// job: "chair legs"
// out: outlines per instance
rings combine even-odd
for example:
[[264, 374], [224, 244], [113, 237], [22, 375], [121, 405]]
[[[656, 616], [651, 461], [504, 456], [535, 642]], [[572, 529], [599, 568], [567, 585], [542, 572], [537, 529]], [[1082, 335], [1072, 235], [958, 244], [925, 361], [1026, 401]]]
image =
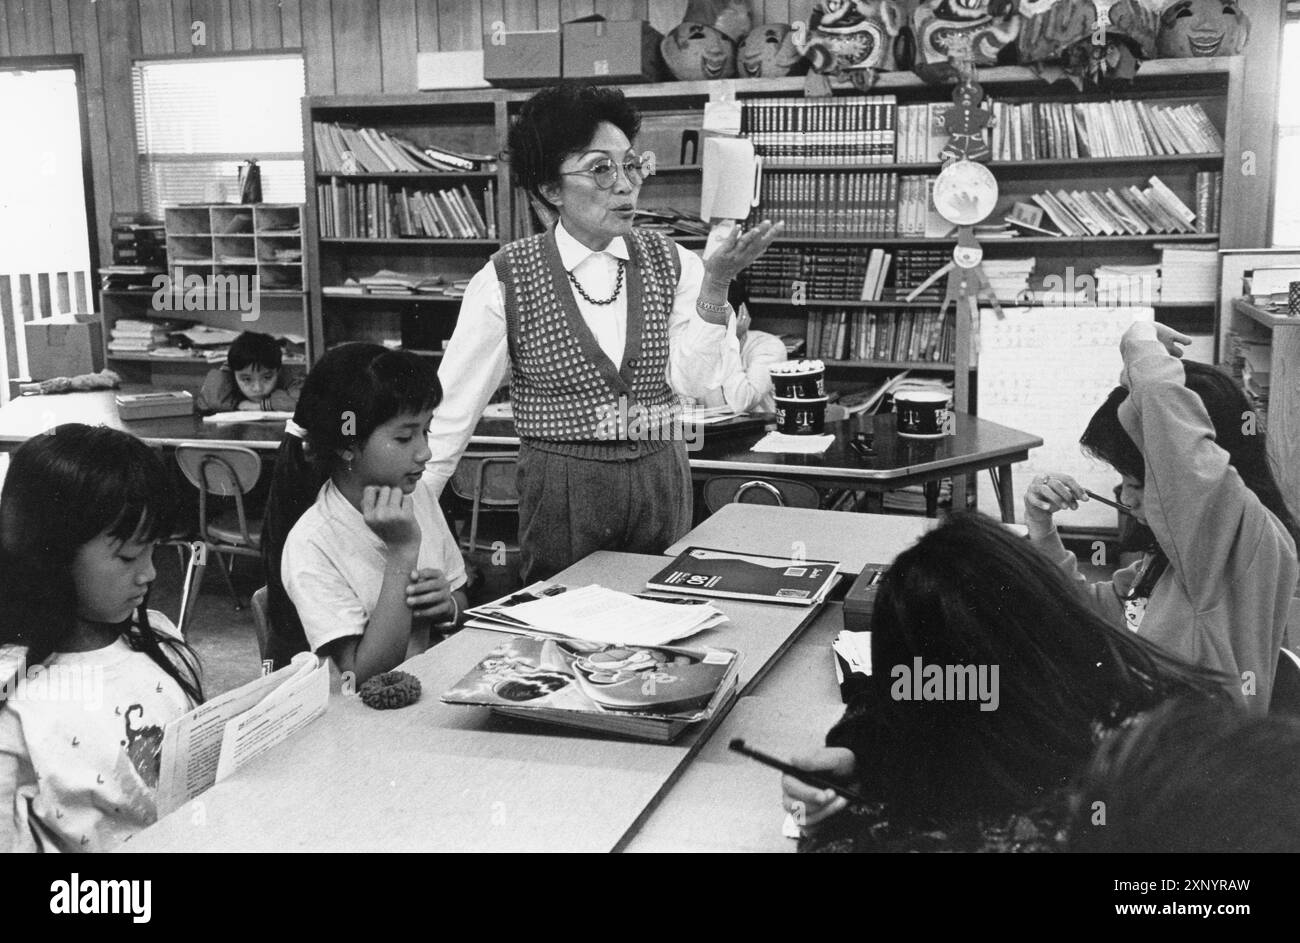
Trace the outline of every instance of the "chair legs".
[[241, 611], [244, 607], [234, 587], [231, 572], [231, 567], [233, 564], [233, 560], [228, 561], [225, 555], [218, 550], [214, 554], [219, 568], [226, 583], [236, 611]]

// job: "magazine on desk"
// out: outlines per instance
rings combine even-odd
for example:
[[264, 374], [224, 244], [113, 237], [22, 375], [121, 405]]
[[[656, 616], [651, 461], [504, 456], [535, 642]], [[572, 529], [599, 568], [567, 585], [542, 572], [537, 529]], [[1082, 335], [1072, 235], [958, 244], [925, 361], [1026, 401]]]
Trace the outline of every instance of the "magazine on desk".
[[277, 745], [324, 712], [329, 698], [329, 662], [305, 651], [296, 656], [288, 666], [210, 700], [166, 725], [161, 751], [161, 765], [156, 799], [158, 815], [164, 816], [233, 773], [249, 761]]
[[664, 592], [808, 606], [821, 602], [837, 581], [838, 561], [806, 560], [726, 551], [692, 546], [686, 549], [670, 564], [646, 582], [647, 589]]
[[630, 646], [612, 645], [568, 638], [509, 637], [441, 698], [446, 703], [490, 707], [501, 714], [654, 741], [670, 742], [694, 724], [707, 720], [736, 693], [740, 655], [731, 649]]

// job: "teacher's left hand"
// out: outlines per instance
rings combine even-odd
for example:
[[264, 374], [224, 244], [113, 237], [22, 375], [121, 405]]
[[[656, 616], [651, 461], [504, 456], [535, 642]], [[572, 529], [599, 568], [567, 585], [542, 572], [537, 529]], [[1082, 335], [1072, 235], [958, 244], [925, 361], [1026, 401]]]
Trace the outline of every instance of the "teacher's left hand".
[[731, 233], [716, 250], [705, 259], [706, 277], [720, 284], [730, 283], [735, 277], [768, 249], [776, 238], [784, 231], [784, 222], [773, 223], [769, 220], [765, 220], [738, 236], [739, 226], [735, 227]]

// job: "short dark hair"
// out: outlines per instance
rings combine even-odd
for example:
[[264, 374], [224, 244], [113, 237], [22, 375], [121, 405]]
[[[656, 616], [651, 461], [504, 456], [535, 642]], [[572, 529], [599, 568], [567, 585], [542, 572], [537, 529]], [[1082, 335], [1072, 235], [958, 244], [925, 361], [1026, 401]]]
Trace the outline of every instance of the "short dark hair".
[[580, 151], [594, 138], [599, 123], [609, 122], [623, 132], [631, 142], [635, 140], [640, 128], [641, 115], [618, 88], [565, 81], [558, 85], [542, 89], [524, 103], [508, 131], [507, 152], [517, 183], [534, 196], [551, 205], [539, 189], [544, 185], [558, 183], [562, 163], [570, 155]]
[[233, 371], [241, 370], [251, 365], [268, 369], [278, 369], [282, 362], [282, 350], [278, 341], [269, 334], [249, 331], [244, 331], [232, 342], [227, 355], [227, 366]]
[[1300, 718], [1283, 715], [1256, 716], [1223, 703], [1169, 702], [1103, 743], [1077, 790], [1078, 805], [1070, 830], [1070, 850], [1081, 852], [1300, 852]]

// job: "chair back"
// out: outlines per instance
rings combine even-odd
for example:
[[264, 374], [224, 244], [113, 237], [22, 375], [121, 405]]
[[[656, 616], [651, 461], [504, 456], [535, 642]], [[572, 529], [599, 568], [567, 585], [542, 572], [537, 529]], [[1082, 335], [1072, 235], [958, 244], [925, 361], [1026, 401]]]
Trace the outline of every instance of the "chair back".
[[519, 502], [516, 480], [518, 461], [518, 453], [483, 453], [465, 452], [458, 464], [450, 482], [454, 494], [463, 499], [476, 502], [489, 507], [516, 507]]
[[236, 446], [212, 446], [199, 443], [182, 443], [175, 448], [176, 459], [187, 479], [200, 491], [225, 497], [246, 494], [256, 485], [261, 473], [262, 465], [260, 457], [252, 449]]
[[1287, 648], [1282, 648], [1275, 676], [1269, 712], [1293, 715], [1300, 715], [1300, 657]]
[[775, 478], [751, 478], [747, 476], [718, 476], [709, 479], [704, 486], [704, 502], [712, 514], [728, 503], [746, 503], [817, 509], [821, 506], [820, 495], [816, 488], [804, 482]]

